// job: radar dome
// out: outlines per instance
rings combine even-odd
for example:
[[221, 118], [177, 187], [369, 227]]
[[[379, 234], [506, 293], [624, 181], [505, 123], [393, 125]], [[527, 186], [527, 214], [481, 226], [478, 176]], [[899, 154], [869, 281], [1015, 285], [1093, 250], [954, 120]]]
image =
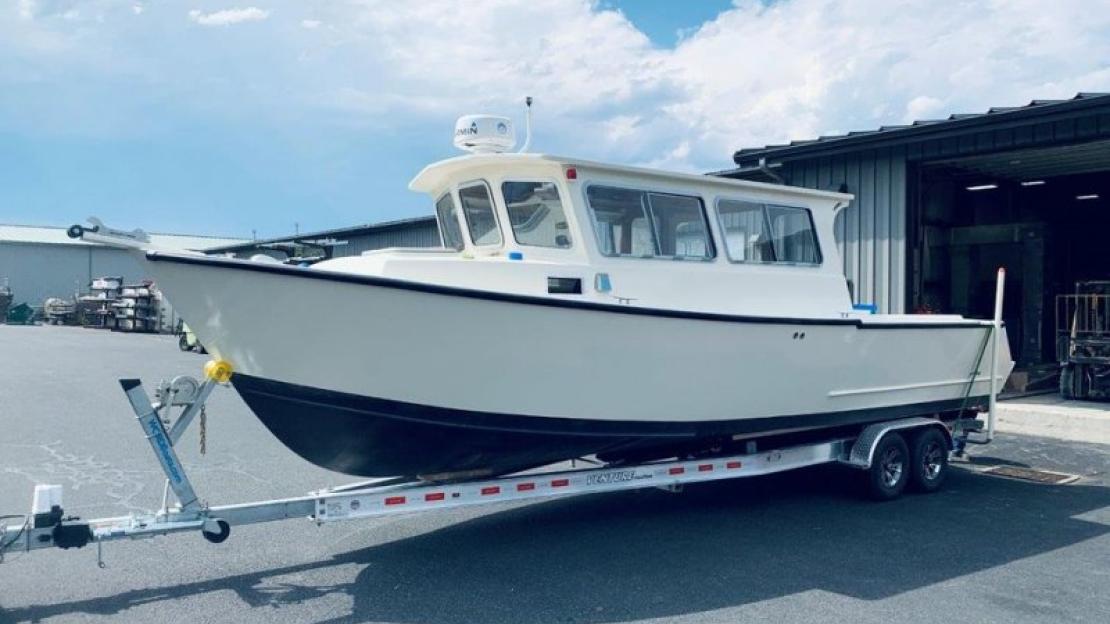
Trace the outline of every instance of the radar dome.
[[476, 153], [495, 153], [504, 152], [512, 149], [516, 143], [512, 120], [506, 117], [490, 115], [466, 115], [458, 119], [455, 126], [454, 145], [461, 150]]

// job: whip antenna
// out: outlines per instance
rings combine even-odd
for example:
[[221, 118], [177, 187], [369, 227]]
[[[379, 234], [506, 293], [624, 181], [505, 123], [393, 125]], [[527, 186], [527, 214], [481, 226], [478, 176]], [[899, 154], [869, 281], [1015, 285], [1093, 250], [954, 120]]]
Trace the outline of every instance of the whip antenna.
[[532, 107], [533, 99], [530, 95], [525, 98], [526, 110], [526, 134], [524, 142], [518, 153], [527, 152], [530, 147], [532, 136]]

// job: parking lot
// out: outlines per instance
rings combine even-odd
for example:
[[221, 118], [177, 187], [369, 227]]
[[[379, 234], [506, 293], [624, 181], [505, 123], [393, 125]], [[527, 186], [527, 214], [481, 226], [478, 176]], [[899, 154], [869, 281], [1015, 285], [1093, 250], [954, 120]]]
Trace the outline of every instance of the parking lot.
[[[702, 484], [675, 495], [655, 490], [479, 508], [317, 527], [307, 520], [236, 528], [226, 543], [214, 546], [195, 534], [105, 545], [106, 569], [97, 569], [94, 549], [16, 554], [0, 565], [0, 621], [273, 622], [276, 618], [323, 622], [549, 622], [924, 621], [979, 622], [1110, 621], [1110, 446], [1002, 433], [996, 444], [975, 448], [972, 462], [955, 469], [943, 492], [878, 504], [861, 500], [847, 468], [824, 468], [767, 478]], [[150, 387], [162, 377], [199, 373], [207, 357], [178, 351], [174, 337], [118, 334], [75, 328], [0, 326], [0, 515], [26, 513], [34, 483], [62, 483], [67, 512], [92, 518], [158, 507], [163, 480], [116, 380], [139, 376]], [[208, 407], [207, 454], [201, 457], [195, 426], [178, 447], [202, 499], [217, 504], [290, 496], [351, 479], [312, 466], [286, 450], [253, 417], [231, 389], [218, 389]], [[1047, 485], [980, 474], [982, 467], [1008, 463], [1080, 475], [1073, 485]]]

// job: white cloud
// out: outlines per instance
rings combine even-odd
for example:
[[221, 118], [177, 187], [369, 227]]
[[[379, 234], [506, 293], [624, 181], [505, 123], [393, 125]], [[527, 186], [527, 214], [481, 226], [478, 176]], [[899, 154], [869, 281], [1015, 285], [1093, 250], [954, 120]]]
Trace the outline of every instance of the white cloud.
[[944, 101], [930, 96], [922, 95], [914, 98], [909, 101], [906, 106], [903, 121], [909, 123], [915, 121], [928, 119], [943, 114], [945, 105]]
[[[515, 112], [523, 94], [537, 96], [536, 117], [540, 132], [552, 126], [569, 139], [562, 145], [536, 145], [551, 150], [589, 150], [592, 156], [702, 168], [726, 167], [733, 149], [811, 137], [838, 129], [864, 129], [955, 112], [980, 111], [994, 105], [1018, 105], [1035, 98], [1072, 96], [1076, 91], [1110, 89], [1110, 13], [1092, 13], [1084, 0], [1060, 0], [1048, 16], [1038, 0], [969, 0], [937, 13], [928, 0], [859, 0], [848, 3], [830, 0], [745, 1], [682, 38], [674, 49], [657, 49], [621, 14], [581, 0], [504, 1], [498, 4], [468, 4], [465, 28], [458, 28], [458, 12], [431, 0], [419, 5], [369, 2], [330, 22], [337, 25], [338, 39], [326, 57], [329, 62], [355, 59], [367, 72], [361, 77], [350, 76], [342, 94], [347, 105], [360, 92], [360, 110], [376, 112], [410, 100], [422, 104], [416, 110], [439, 117], [486, 108]], [[328, 104], [332, 90], [318, 93], [318, 103]], [[596, 136], [602, 140], [583, 143], [581, 136]]]
[[226, 26], [239, 23], [266, 20], [269, 16], [269, 11], [263, 10], [256, 7], [246, 7], [221, 10], [209, 13], [204, 13], [198, 10], [191, 10], [188, 14], [191, 20], [202, 26]]
[[[110, 18], [102, 30], [82, 30], [38, 17], [59, 16], [74, 8], [72, 0], [20, 0], [14, 11], [34, 23], [10, 27], [0, 18], [0, 91], [7, 87], [4, 71], [33, 77], [62, 70], [65, 53], [86, 85], [98, 71], [108, 85], [101, 114], [118, 116], [121, 129], [133, 118], [111, 94], [130, 80], [158, 106], [185, 107], [185, 113], [227, 117], [253, 124], [350, 125], [415, 128], [449, 153], [448, 130], [455, 115], [478, 111], [520, 114], [523, 95], [535, 95], [536, 148], [588, 157], [704, 170], [724, 168], [737, 148], [846, 131], [1071, 95], [1078, 91], [1110, 90], [1110, 11], [1092, 11], [1087, 0], [1055, 0], [1049, 12], [1040, 0], [965, 0], [935, 11], [935, 0], [740, 0], [716, 19], [686, 32], [674, 48], [659, 48], [620, 13], [592, 0], [504, 0], [460, 5], [442, 0], [402, 3], [385, 0], [356, 0], [313, 4], [312, 18], [292, 20], [293, 27], [326, 29], [327, 37], [289, 37], [282, 20], [274, 19], [247, 36], [198, 45], [194, 29], [181, 28], [180, 17], [148, 10], [142, 31], [113, 31]], [[269, 10], [253, 7], [188, 13], [198, 25], [222, 26], [270, 17]], [[111, 13], [107, 4], [81, 5], [81, 13]], [[30, 52], [5, 54], [20, 40]], [[134, 0], [118, 4], [123, 14], [134, 4]], [[4, 57], [29, 60], [4, 65]]]
[[145, 6], [138, 3], [136, 3], [131, 6], [132, 13], [136, 15], [141, 15], [145, 10]]

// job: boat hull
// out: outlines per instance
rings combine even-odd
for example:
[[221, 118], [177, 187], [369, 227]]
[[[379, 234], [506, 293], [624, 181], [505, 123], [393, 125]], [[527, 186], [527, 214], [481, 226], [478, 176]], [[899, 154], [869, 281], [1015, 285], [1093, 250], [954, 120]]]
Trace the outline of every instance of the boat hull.
[[[254, 412], [282, 442], [313, 463], [342, 472], [367, 476], [420, 475], [476, 470], [496, 473], [597, 452], [664, 445], [711, 436], [747, 435], [798, 428], [822, 428], [971, 407], [990, 392], [985, 360], [973, 382], [970, 376], [983, 352], [990, 327], [972, 321], [866, 324], [854, 319], [801, 319], [734, 316], [476, 291], [245, 261], [147, 253], [150, 274], [209, 351], [234, 365], [233, 383]], [[1004, 380], [1011, 367], [1007, 348], [1001, 349], [997, 377]]]
[[527, 416], [466, 411], [342, 393], [236, 374], [231, 382], [254, 413], [283, 444], [311, 463], [342, 473], [364, 476], [404, 475], [431, 478], [462, 474], [469, 476], [503, 474], [571, 458], [597, 454], [654, 459], [673, 455], [680, 450], [701, 450], [710, 445], [778, 433], [857, 426], [888, 419], [953, 412], [982, 407], [987, 397], [974, 397], [873, 409], [700, 423], [628, 421], [614, 422], [567, 418], [539, 419]]

